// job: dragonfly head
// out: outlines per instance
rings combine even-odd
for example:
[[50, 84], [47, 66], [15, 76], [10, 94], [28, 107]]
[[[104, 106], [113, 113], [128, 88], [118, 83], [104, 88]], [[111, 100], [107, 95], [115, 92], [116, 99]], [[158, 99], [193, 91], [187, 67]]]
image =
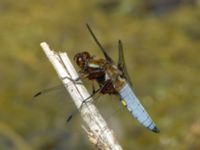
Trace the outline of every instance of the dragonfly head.
[[82, 53], [77, 53], [74, 57], [74, 59], [76, 63], [80, 68], [84, 68], [87, 64], [88, 61], [92, 58], [88, 52], [80, 52]]

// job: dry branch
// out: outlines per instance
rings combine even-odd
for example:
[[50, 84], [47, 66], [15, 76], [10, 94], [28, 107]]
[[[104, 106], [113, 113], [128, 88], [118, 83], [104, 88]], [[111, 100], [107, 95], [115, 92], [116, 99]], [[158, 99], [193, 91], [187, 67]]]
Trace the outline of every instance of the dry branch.
[[[108, 128], [107, 124], [97, 109], [92, 102], [92, 98], [88, 99], [87, 102], [82, 102], [86, 99], [90, 96], [90, 95], [86, 89], [82, 84], [76, 84], [76, 82], [71, 82], [73, 81], [68, 79], [70, 78], [74, 80], [78, 78], [78, 74], [77, 73], [65, 52], [60, 52], [58, 53], [51, 50], [50, 49], [48, 45], [44, 42], [40, 44], [42, 48], [49, 60], [52, 64], [57, 72], [59, 77], [62, 81], [70, 95], [71, 95], [72, 99], [79, 110], [81, 114], [81, 116], [85, 123], [87, 127], [86, 129], [86, 127], [82, 125], [83, 128], [86, 132], [89, 138], [89, 141], [93, 143], [98, 149], [107, 150], [122, 150], [121, 146], [118, 143], [113, 135], [112, 131]], [[77, 81], [80, 82], [82, 81]]]

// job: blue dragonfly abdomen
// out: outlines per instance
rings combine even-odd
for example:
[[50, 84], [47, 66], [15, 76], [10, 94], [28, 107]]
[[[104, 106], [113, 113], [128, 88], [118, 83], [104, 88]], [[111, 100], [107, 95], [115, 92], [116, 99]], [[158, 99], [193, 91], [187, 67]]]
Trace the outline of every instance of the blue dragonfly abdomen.
[[144, 126], [154, 132], [158, 133], [159, 131], [155, 124], [138, 99], [135, 95], [132, 89], [128, 83], [126, 83], [122, 89], [121, 89], [119, 93], [121, 97], [123, 105], [125, 105], [129, 111], [130, 111], [134, 118], [135, 118]]

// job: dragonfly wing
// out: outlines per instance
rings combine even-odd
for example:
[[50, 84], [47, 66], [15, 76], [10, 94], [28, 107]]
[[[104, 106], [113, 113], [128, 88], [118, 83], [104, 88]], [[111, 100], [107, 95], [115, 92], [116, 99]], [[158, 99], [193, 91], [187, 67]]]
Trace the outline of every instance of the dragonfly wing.
[[145, 109], [140, 102], [133, 92], [129, 84], [127, 82], [124, 87], [121, 89], [119, 93], [121, 97], [123, 103], [131, 113], [134, 117], [135, 118], [144, 126], [154, 132], [158, 133], [159, 131], [155, 124], [148, 114]]
[[122, 72], [122, 76], [128, 81], [126, 82], [130, 82], [129, 83], [132, 87], [133, 85], [129, 76], [126, 66], [124, 57], [123, 46], [121, 40], [119, 40], [118, 43], [119, 57], [118, 62], [118, 66], [117, 64], [118, 69]]
[[112, 64], [113, 62], [113, 61], [109, 55], [108, 55], [103, 47], [99, 41], [96, 37], [94, 33], [88, 24], [86, 24], [88, 30], [96, 43], [99, 47], [100, 49], [103, 53], [105, 58], [108, 62]]

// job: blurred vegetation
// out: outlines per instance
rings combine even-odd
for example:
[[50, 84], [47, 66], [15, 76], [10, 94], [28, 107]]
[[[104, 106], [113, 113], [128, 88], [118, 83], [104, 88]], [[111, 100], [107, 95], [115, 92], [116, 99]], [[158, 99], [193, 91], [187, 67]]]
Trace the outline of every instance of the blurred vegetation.
[[[95, 149], [89, 143], [85, 135], [80, 127], [80, 118], [76, 117], [67, 127], [65, 123], [67, 114], [75, 109], [68, 94], [65, 94], [64, 90], [59, 90], [42, 96], [34, 101], [31, 100], [32, 95], [39, 90], [60, 83], [55, 72], [39, 46], [40, 42], [45, 41], [49, 43], [51, 47], [57, 50], [66, 50], [71, 58], [79, 51], [87, 51], [100, 57], [102, 56], [85, 27], [86, 22], [90, 24], [98, 37], [102, 42], [110, 55], [117, 59], [116, 45], [118, 38], [122, 40], [124, 44], [126, 62], [128, 70], [134, 84], [136, 93], [155, 121], [162, 132], [156, 135], [148, 131], [140, 125], [134, 120], [125, 108], [121, 107], [121, 111], [108, 119], [109, 126], [113, 129], [119, 141], [124, 149], [129, 150], [137, 149], [148, 150], [162, 149], [179, 150], [191, 149], [196, 150], [200, 150], [200, 120], [199, 116], [200, 112], [200, 85], [200, 56], [199, 52], [200, 44], [200, 15], [199, 0], [150, 0], [147, 2], [143, 0], [137, 0], [133, 1], [129, 0], [90, 0], [86, 1], [76, 0], [62, 0], [58, 1], [48, 0], [35, 1], [31, 0], [27, 1], [21, 0], [14, 1], [8, 0], [1, 0], [0, 3], [0, 61], [1, 59], [0, 68], [1, 73], [0, 78], [1, 83], [0, 90], [0, 149], [5, 150], [55, 150], [72, 149], [76, 150], [81, 149]], [[108, 116], [121, 105], [116, 97], [103, 96], [99, 101], [100, 109], [105, 116]]]

